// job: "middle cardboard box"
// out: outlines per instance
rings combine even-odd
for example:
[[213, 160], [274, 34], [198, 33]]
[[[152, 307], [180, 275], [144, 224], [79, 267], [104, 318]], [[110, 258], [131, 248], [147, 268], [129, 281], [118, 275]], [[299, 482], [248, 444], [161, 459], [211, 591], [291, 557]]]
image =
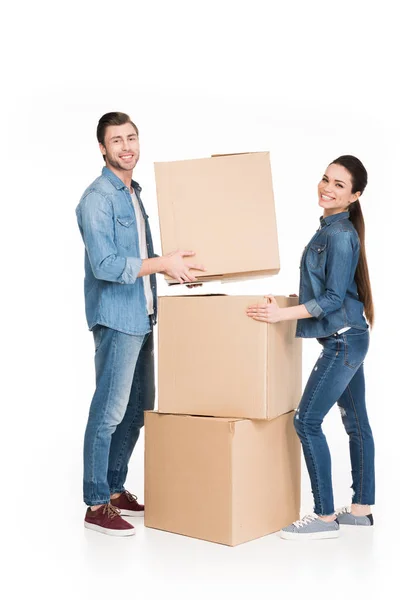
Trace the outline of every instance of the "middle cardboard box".
[[[266, 302], [263, 296], [194, 295], [190, 296], [163, 296], [159, 300], [158, 357], [158, 411], [162, 413], [257, 419], [273, 419], [297, 408], [302, 392], [301, 371], [301, 340], [295, 337], [296, 321], [286, 321], [273, 324], [268, 324], [249, 318], [246, 313], [247, 305]], [[295, 306], [299, 299], [284, 296], [276, 296], [279, 307]]]

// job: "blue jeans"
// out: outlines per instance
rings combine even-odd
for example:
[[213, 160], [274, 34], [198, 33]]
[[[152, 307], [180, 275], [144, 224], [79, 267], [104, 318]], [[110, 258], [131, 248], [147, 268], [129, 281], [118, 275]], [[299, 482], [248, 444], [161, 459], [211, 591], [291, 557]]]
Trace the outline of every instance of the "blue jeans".
[[365, 402], [365, 386], [363, 364], [369, 345], [369, 330], [351, 329], [342, 334], [334, 334], [330, 337], [317, 339], [323, 348], [305, 388], [301, 401], [294, 418], [294, 425], [300, 439], [311, 483], [314, 500], [314, 512], [320, 515], [331, 515], [334, 511], [334, 505], [331, 474], [331, 459], [327, 442], [321, 427], [324, 418], [334, 404], [338, 404], [345, 429], [349, 436], [353, 494], [352, 502], [358, 504], [375, 504], [374, 441], [368, 419]]
[[98, 325], [93, 329], [95, 349], [96, 389], [91, 403], [84, 441], [84, 480], [83, 487], [85, 503], [90, 506], [108, 503], [112, 494], [123, 491], [128, 469], [128, 463], [144, 422], [144, 410], [153, 410], [155, 394], [154, 373], [154, 349], [152, 332], [142, 336], [130, 335], [102, 326]]

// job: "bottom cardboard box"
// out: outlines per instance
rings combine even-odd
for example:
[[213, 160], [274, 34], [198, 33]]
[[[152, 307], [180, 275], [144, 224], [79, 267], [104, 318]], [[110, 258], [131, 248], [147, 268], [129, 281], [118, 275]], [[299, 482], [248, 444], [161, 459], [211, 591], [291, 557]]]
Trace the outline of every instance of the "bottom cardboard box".
[[300, 502], [300, 444], [293, 426], [293, 411], [270, 421], [255, 421], [242, 419], [163, 414], [156, 412], [145, 412], [145, 526], [232, 546], [275, 532], [299, 518]]

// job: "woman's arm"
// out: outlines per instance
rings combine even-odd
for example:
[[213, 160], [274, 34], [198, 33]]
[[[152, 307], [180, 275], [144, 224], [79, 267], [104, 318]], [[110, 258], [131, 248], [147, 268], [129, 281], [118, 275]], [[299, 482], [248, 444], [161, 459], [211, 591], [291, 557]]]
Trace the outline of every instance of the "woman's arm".
[[308, 312], [304, 304], [285, 308], [280, 308], [274, 296], [270, 295], [266, 295], [267, 301], [268, 302], [249, 306], [247, 309], [247, 315], [255, 320], [268, 323], [276, 323], [282, 321], [303, 319], [306, 318], [311, 318], [313, 315]]
[[318, 297], [311, 299], [304, 304], [292, 307], [284, 308], [279, 307], [274, 297], [270, 295], [266, 296], [269, 302], [248, 306], [247, 315], [259, 321], [274, 323], [285, 320], [295, 320], [313, 317], [320, 320], [329, 314], [341, 308], [353, 273], [353, 262], [356, 250], [352, 234], [348, 231], [343, 231], [329, 237], [325, 287], [324, 293]]
[[306, 302], [305, 306], [312, 316], [319, 320], [341, 308], [345, 299], [346, 293], [354, 273], [354, 264], [357, 265], [359, 249], [356, 240], [350, 231], [342, 231], [328, 237], [325, 288], [324, 293], [317, 297]]

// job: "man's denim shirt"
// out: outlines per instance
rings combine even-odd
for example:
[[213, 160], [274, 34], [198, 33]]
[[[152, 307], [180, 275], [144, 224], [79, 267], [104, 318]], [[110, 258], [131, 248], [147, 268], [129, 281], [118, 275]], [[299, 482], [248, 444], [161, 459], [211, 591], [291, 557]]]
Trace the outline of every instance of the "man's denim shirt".
[[369, 327], [363, 315], [364, 308], [363, 303], [359, 300], [355, 278], [355, 273], [359, 258], [360, 248], [360, 242], [357, 232], [349, 219], [349, 213], [346, 211], [320, 219], [321, 225], [303, 252], [300, 267], [301, 271], [300, 282], [299, 303], [304, 305], [312, 317], [307, 319], [299, 319], [297, 323], [296, 337], [326, 338], [344, 327], [349, 327], [365, 330]]
[[[90, 329], [99, 324], [131, 335], [143, 335], [149, 332], [156, 321], [157, 305], [156, 276], [150, 274], [150, 279], [154, 305], [154, 313], [149, 320], [142, 277], [137, 277], [142, 265], [140, 255], [138, 233], [134, 208], [128, 187], [108, 168], [104, 167], [101, 175], [85, 191], [76, 209], [79, 228], [85, 245], [85, 279], [84, 283], [86, 318]], [[137, 182], [132, 182], [145, 222], [148, 258], [154, 257], [153, 244], [147, 215], [140, 198], [141, 188]]]

